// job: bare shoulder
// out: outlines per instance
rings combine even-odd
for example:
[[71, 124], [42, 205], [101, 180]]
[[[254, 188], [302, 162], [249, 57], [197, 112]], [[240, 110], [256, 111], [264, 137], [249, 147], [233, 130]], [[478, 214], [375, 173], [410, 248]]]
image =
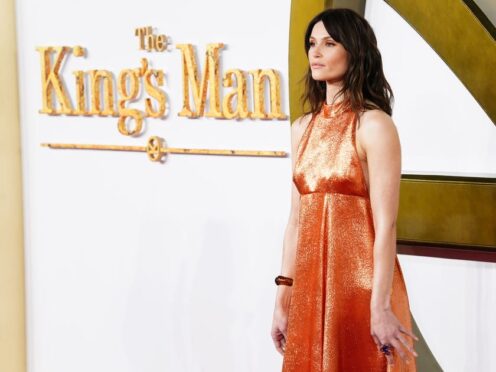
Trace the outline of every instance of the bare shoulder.
[[359, 129], [372, 130], [387, 130], [395, 127], [394, 122], [390, 115], [383, 111], [379, 109], [374, 109], [370, 110], [367, 110], [359, 114]]
[[359, 116], [359, 121], [357, 125], [357, 138], [364, 148], [374, 143], [378, 144], [392, 141], [394, 142], [398, 141], [398, 134], [396, 126], [390, 115], [379, 109], [373, 109], [362, 112]]
[[294, 121], [291, 126], [291, 148], [293, 167], [296, 160], [296, 156], [298, 149], [300, 141], [307, 127], [311, 120], [312, 116], [311, 114], [306, 114], [301, 116]]
[[292, 124], [292, 129], [296, 134], [300, 131], [304, 131], [306, 127], [309, 123], [313, 115], [309, 114], [305, 114], [297, 118]]
[[312, 118], [312, 114], [306, 114], [299, 117], [292, 123], [291, 128], [291, 133], [293, 146], [297, 148], [298, 144], [299, 143], [301, 138]]

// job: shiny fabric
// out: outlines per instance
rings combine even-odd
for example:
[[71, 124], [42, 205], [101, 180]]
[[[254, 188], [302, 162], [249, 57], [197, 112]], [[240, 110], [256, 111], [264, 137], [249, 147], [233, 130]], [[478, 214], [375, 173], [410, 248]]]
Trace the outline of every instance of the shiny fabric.
[[[410, 364], [404, 363], [398, 355], [393, 354], [395, 362], [393, 366], [388, 366], [386, 358], [378, 349], [370, 333], [370, 302], [372, 289], [374, 229], [371, 206], [365, 178], [356, 149], [356, 116], [347, 104], [339, 103], [331, 107], [325, 103], [321, 110], [309, 123], [300, 141], [293, 177], [294, 182], [301, 195], [295, 273], [288, 319], [287, 340], [283, 363], [283, 372], [383, 372], [416, 371], [415, 362], [410, 358]], [[411, 331], [411, 323], [408, 298], [400, 265], [397, 256], [395, 260], [391, 298], [392, 310], [404, 326]]]

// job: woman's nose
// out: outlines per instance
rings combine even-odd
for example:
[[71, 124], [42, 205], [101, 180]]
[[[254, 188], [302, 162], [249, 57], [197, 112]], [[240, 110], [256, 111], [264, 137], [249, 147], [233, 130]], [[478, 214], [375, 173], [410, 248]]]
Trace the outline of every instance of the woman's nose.
[[321, 50], [319, 45], [315, 45], [312, 51], [312, 55], [315, 56], [320, 56], [321, 54]]

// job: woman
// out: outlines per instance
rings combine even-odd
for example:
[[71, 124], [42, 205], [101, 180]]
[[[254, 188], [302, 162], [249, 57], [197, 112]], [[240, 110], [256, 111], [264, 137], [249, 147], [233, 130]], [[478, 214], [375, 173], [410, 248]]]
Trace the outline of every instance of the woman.
[[290, 218], [285, 232], [281, 275], [276, 278], [278, 288], [271, 335], [277, 350], [284, 356], [283, 372], [331, 372], [416, 371], [413, 339], [419, 340], [411, 331], [409, 303], [402, 273], [396, 254], [396, 227], [401, 171], [401, 151], [397, 130], [391, 118], [392, 91], [383, 74], [381, 57], [373, 30], [365, 19], [350, 9], [329, 9], [320, 13], [309, 23], [305, 36], [305, 47], [310, 65], [306, 77], [306, 89], [303, 98], [310, 103], [311, 111], [296, 120], [292, 126], [293, 181]]

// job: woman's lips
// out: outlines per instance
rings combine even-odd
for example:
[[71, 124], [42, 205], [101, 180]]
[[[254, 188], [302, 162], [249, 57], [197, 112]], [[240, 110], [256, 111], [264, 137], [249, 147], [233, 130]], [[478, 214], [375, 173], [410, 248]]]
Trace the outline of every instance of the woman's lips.
[[311, 67], [315, 69], [321, 68], [325, 66], [321, 64], [311, 64]]

